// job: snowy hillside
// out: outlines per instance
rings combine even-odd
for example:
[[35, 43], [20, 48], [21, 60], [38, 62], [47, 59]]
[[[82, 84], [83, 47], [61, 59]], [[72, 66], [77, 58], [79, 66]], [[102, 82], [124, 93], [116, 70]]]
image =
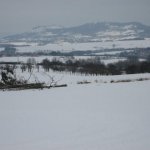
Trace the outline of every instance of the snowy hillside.
[[[64, 88], [60, 88], [47, 90], [24, 91], [0, 92], [0, 149], [5, 150], [47, 150], [51, 149], [60, 150], [104, 150], [150, 150], [150, 132], [149, 127], [150, 121], [149, 117], [150, 113], [149, 105], [150, 107], [150, 81], [141, 81], [143, 82], [119, 83], [97, 84], [97, 83], [85, 85], [75, 85]], [[134, 76], [130, 77], [134, 79]]]
[[[64, 52], [81, 51], [95, 51], [93, 50], [100, 51], [106, 49], [116, 49], [120, 48], [125, 49], [129, 49], [129, 50], [133, 48], [145, 48], [150, 47], [150, 38], [148, 39], [142, 40], [138, 40], [120, 41], [112, 41], [106, 42], [108, 41], [102, 42], [96, 42], [78, 43], [74, 43], [64, 42], [62, 41], [58, 43], [52, 43], [43, 45], [39, 45], [34, 43], [31, 43], [30, 46], [26, 46], [16, 47], [17, 48], [17, 52], [21, 53], [34, 52], [44, 52], [46, 53], [54, 51], [58, 51], [64, 53]], [[18, 44], [20, 43], [15, 43]]]
[[4, 39], [10, 41], [15, 41], [36, 42], [40, 44], [51, 43], [55, 43], [60, 41], [69, 42], [80, 42], [78, 43], [87, 42], [111, 41], [118, 40], [116, 41], [139, 39], [150, 38], [150, 27], [148, 26], [143, 25], [139, 23], [132, 22], [128, 23], [107, 23], [104, 22], [100, 23], [90, 23], [78, 26], [72, 27], [51, 26], [41, 26], [33, 28], [32, 31], [20, 34], [5, 37]]
[[54, 52], [52, 51], [58, 52], [58, 51], [63, 53], [67, 52], [82, 51], [100, 51], [106, 49], [117, 49], [121, 48], [124, 49], [141, 48], [145, 48], [150, 47], [150, 27], [142, 24], [133, 22], [127, 23], [106, 23], [90, 23], [79, 26], [73, 27], [50, 26], [39, 26], [32, 29], [31, 31], [20, 34], [8, 36], [0, 39], [0, 47], [5, 49], [5, 46], [12, 46], [16, 48], [18, 53], [29, 53], [34, 52], [41, 53], [39, 52], [45, 53]]

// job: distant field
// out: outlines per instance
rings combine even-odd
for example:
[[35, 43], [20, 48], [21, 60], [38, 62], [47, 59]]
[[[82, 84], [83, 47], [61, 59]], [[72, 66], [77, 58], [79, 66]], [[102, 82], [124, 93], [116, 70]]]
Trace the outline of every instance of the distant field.
[[[64, 52], [79, 51], [96, 50], [106, 49], [119, 48], [145, 48], [150, 47], [150, 39], [146, 39], [144, 40], [138, 40], [120, 41], [114, 41], [108, 42], [109, 41], [99, 42], [79, 43], [75, 43], [61, 42], [54, 44], [49, 44], [41, 46], [40, 46], [35, 43], [29, 43], [25, 43], [28, 44], [31, 46], [21, 47], [18, 47], [18, 52], [28, 52], [45, 51], [57, 51]], [[22, 45], [19, 43], [14, 43], [14, 44], [18, 45]]]

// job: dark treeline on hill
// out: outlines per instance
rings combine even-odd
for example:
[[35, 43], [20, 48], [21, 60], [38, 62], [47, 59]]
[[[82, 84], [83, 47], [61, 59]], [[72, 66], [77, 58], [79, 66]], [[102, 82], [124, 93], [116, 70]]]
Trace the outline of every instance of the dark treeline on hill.
[[77, 60], [73, 59], [68, 59], [67, 61], [63, 62], [59, 60], [55, 59], [54, 59], [51, 61], [47, 59], [45, 59], [38, 65], [42, 65], [45, 71], [49, 71], [51, 69], [54, 71], [64, 71], [68, 72], [85, 74], [102, 75], [117, 75], [126, 74], [145, 73], [150, 72], [150, 59], [147, 59], [147, 61], [140, 62], [136, 57], [134, 59], [133, 57], [128, 59], [128, 60], [110, 64], [106, 65], [105, 64], [101, 62], [99, 57], [95, 57], [95, 58], [86, 59], [81, 59]]

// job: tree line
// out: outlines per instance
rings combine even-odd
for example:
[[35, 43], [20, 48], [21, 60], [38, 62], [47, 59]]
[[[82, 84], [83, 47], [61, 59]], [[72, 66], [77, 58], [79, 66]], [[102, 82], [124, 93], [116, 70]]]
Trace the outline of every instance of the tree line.
[[[61, 60], [57, 58], [53, 58], [52, 60], [47, 59], [43, 59], [41, 63], [36, 63], [35, 59], [33, 58], [29, 58], [26, 63], [17, 64], [13, 63], [11, 64], [15, 67], [19, 66], [22, 72], [26, 71], [31, 72], [36, 68], [38, 72], [39, 72], [42, 67], [46, 72], [49, 72], [50, 70], [60, 72], [67, 72], [84, 74], [88, 75], [117, 75], [126, 74], [145, 73], [149, 73], [150, 71], [150, 57], [146, 58], [148, 59], [144, 61], [140, 61], [136, 58], [138, 57], [130, 57], [126, 60], [124, 61], [120, 61], [116, 63], [104, 64], [105, 63], [101, 62], [100, 57], [93, 57], [86, 59], [76, 59], [73, 57], [67, 57], [63, 60]], [[10, 61], [9, 64], [5, 64], [7, 65], [11, 65]]]
[[129, 74], [142, 73], [146, 73], [150, 72], [150, 59], [148, 59], [144, 61], [140, 61], [136, 58], [133, 57], [129, 58], [125, 61], [120, 61], [116, 63], [111, 63], [107, 65], [101, 62], [100, 57], [93, 57], [95, 58], [83, 59], [78, 59], [80, 60], [73, 59], [69, 59], [64, 62], [61, 61], [57, 59], [50, 60], [46, 59], [43, 60], [39, 65], [43, 66], [43, 67], [45, 71], [49, 71], [50, 69], [54, 71], [64, 71], [68, 72], [85, 74], [102, 75], [114, 75]]

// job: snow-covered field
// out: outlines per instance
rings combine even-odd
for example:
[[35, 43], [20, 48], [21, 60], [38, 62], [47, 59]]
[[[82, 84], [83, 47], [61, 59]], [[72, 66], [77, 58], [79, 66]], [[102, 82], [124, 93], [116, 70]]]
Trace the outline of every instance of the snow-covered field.
[[[41, 46], [36, 43], [26, 43], [27, 45], [31, 45], [29, 46], [17, 47], [17, 51], [21, 53], [22, 52], [32, 52], [45, 51], [43, 52], [56, 51], [66, 52], [75, 51], [79, 51], [96, 50], [110, 49], [119, 48], [123, 48], [127, 49], [134, 48], [145, 48], [150, 47], [150, 40], [148, 37], [147, 39], [141, 40], [136, 40], [118, 41], [117, 40], [111, 41], [96, 42], [80, 43], [72, 43], [60, 41], [61, 42], [46, 44], [48, 45], [43, 45]], [[18, 46], [25, 45], [25, 43], [23, 42], [16, 42], [14, 43], [9, 43], [11, 44], [20, 45]]]
[[[30, 82], [36, 82], [34, 81], [42, 82], [46, 82], [44, 83], [49, 84], [51, 81], [50, 77], [52, 77], [56, 82], [57, 80], [57, 84], [66, 84], [70, 87], [71, 86], [77, 85], [77, 83], [86, 81], [91, 83], [92, 84], [109, 84], [113, 79], [113, 81], [124, 80], [132, 80], [132, 81], [140, 79], [150, 79], [150, 73], [139, 74], [127, 75], [119, 75], [111, 76], [97, 75], [90, 76], [92, 75], [86, 75], [78, 73], [74, 74], [67, 72], [55, 72], [50, 70], [49, 72], [46, 72], [42, 69], [41, 68], [39, 72], [35, 69], [32, 73], [32, 75], [26, 71], [22, 73], [21, 70], [18, 69], [16, 76], [19, 78], [23, 79], [27, 79], [26, 80], [30, 77], [29, 83]], [[31, 77], [29, 76], [31, 75]]]
[[[67, 58], [71, 58], [69, 57], [53, 56], [46, 56], [32, 57], [28, 57], [20, 56], [18, 57], [0, 57], [0, 62], [10, 62], [8, 61], [13, 62], [22, 62], [26, 63], [29, 58], [34, 58], [36, 62], [36, 63], [40, 63], [41, 62], [45, 59], [52, 60], [54, 58], [59, 59], [57, 60], [61, 60], [63, 61], [69, 59]], [[120, 61], [123, 61], [127, 59], [124, 58], [110, 58], [106, 59], [101, 59], [101, 63], [102, 62], [106, 64], [113, 63]], [[84, 59], [93, 58], [96, 56], [74, 56], [74, 58], [78, 60], [79, 59]]]
[[[65, 74], [60, 82], [68, 84], [68, 87], [62, 88], [56, 88], [45, 90], [8, 91], [0, 91], [0, 149], [3, 150], [101, 150], [150, 150], [150, 129], [149, 131], [150, 123], [150, 91], [149, 93], [150, 85], [150, 81], [144, 81], [125, 83], [103, 83], [102, 81], [118, 80], [123, 79], [131, 79], [146, 78], [150, 77], [150, 74], [122, 75], [124, 76], [86, 76]], [[81, 85], [75, 84], [79, 81], [83, 81], [84, 80], [91, 81], [91, 84]], [[59, 74], [59, 77], [64, 74]]]
[[0, 52], [4, 50], [5, 49], [0, 47]]

